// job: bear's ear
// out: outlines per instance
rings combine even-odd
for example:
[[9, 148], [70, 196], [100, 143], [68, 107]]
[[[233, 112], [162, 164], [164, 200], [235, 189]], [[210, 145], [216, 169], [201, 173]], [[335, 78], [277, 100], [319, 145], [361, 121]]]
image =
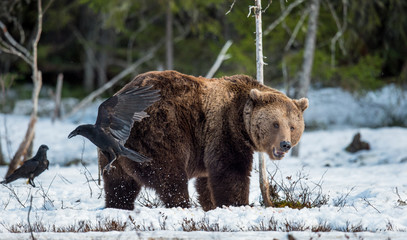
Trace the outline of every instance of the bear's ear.
[[255, 102], [262, 102], [266, 101], [266, 96], [267, 94], [262, 92], [257, 89], [251, 89], [250, 94], [250, 98]]
[[295, 103], [302, 112], [303, 112], [308, 108], [309, 104], [309, 102], [307, 98], [302, 98], [298, 100], [294, 100]]
[[255, 89], [251, 89], [250, 94], [250, 98], [254, 101], [258, 101], [261, 97], [261, 92], [259, 90]]

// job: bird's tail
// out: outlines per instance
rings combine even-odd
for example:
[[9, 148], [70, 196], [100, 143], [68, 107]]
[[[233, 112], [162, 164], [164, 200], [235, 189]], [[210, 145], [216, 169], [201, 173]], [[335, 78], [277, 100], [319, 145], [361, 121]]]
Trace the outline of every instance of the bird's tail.
[[121, 154], [126, 157], [133, 161], [141, 163], [146, 162], [148, 162], [152, 160], [152, 159], [141, 154], [131, 149], [124, 147], [122, 147], [122, 152]]
[[13, 173], [14, 174], [12, 174], [8, 176], [2, 181], [1, 180], [0, 184], [7, 184], [16, 180], [20, 177], [19, 176]]

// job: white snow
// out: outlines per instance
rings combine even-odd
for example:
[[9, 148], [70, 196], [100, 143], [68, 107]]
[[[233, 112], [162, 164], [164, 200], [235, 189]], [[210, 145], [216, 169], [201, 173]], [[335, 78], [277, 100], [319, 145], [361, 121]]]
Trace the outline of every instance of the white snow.
[[[47, 229], [79, 226], [84, 222], [94, 226], [108, 219], [128, 223], [126, 231], [75, 233], [33, 232], [36, 239], [146, 239], [150, 238], [179, 239], [288, 239], [288, 233], [298, 239], [407, 239], [407, 208], [404, 204], [407, 200], [407, 127], [384, 127], [396, 119], [407, 122], [407, 101], [403, 92], [391, 86], [374, 93], [369, 93], [363, 97], [355, 97], [338, 89], [313, 90], [310, 94], [310, 105], [305, 117], [308, 125], [324, 127], [314, 131], [306, 131], [301, 140], [301, 150], [298, 158], [288, 156], [281, 161], [267, 161], [268, 171], [273, 174], [276, 182], [288, 184], [298, 178], [299, 173], [304, 177], [301, 182], [305, 186], [309, 186], [316, 195], [319, 189], [315, 184], [320, 183], [323, 195], [329, 197], [328, 204], [312, 209], [266, 208], [259, 205], [260, 195], [257, 168], [257, 153], [251, 179], [250, 206], [220, 208], [207, 212], [195, 206], [188, 209], [155, 207], [149, 208], [141, 205], [137, 199], [135, 211], [104, 209], [104, 194], [101, 186], [88, 179], [98, 179], [96, 148], [89, 141], [79, 137], [67, 140], [67, 135], [80, 123], [92, 123], [96, 117], [97, 103], [67, 120], [52, 123], [49, 118], [41, 117], [37, 123], [34, 150], [42, 144], [49, 145], [48, 157], [51, 163], [50, 169], [35, 179], [38, 188], [33, 188], [22, 179], [5, 186], [0, 185], [0, 239], [30, 239], [30, 233], [10, 233], [11, 226], [26, 225], [29, 212], [31, 225], [41, 222]], [[4, 154], [7, 160], [15, 153], [28, 125], [28, 117], [20, 115], [16, 112], [11, 115], [0, 115], [0, 135]], [[344, 151], [356, 132], [361, 132], [362, 140], [368, 141], [372, 150], [351, 154]], [[220, 230], [215, 232], [203, 231], [183, 232], [189, 220]], [[309, 229], [324, 224], [330, 226], [334, 231], [314, 233]], [[65, 163], [75, 159], [80, 159], [89, 164], [86, 168], [80, 164], [64, 168]], [[307, 230], [286, 232], [286, 223]], [[265, 231], [270, 221], [276, 221], [276, 231]], [[363, 228], [361, 232], [346, 232], [342, 230], [359, 226]], [[196, 194], [191, 179], [190, 195], [196, 203]], [[0, 176], [5, 176], [7, 166], [0, 166]], [[144, 194], [155, 197], [153, 190], [145, 190]], [[30, 195], [34, 199], [30, 205]], [[230, 232], [221, 232], [225, 228]]]

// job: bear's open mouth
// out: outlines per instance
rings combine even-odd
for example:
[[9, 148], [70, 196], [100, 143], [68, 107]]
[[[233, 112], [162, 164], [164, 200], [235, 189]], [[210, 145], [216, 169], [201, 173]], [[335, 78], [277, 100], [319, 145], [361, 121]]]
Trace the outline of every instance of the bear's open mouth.
[[273, 148], [273, 154], [276, 158], [280, 159], [284, 157], [285, 153], [286, 152], [276, 151], [276, 148]]

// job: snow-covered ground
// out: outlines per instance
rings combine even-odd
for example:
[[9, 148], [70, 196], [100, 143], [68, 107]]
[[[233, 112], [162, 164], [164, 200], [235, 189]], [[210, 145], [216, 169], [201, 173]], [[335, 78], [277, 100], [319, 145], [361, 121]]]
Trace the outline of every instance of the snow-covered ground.
[[[288, 234], [300, 239], [407, 239], [407, 140], [407, 128], [397, 127], [377, 127], [407, 120], [407, 101], [402, 92], [392, 87], [358, 98], [338, 89], [313, 90], [310, 94], [310, 107], [306, 112], [306, 122], [314, 127], [321, 125], [323, 129], [305, 132], [301, 141], [301, 149], [299, 158], [287, 157], [281, 161], [267, 161], [268, 169], [277, 183], [288, 185], [301, 177], [301, 185], [314, 189], [312, 197], [316, 197], [320, 189], [322, 196], [329, 198], [326, 204], [318, 208], [296, 210], [288, 208], [265, 208], [260, 205], [260, 195], [256, 160], [252, 176], [250, 199], [251, 206], [223, 208], [205, 212], [197, 205], [188, 209], [177, 208], [167, 209], [159, 206], [152, 208], [143, 206], [146, 197], [138, 199], [134, 211], [104, 209], [104, 195], [101, 187], [91, 180], [97, 179], [96, 148], [88, 141], [81, 138], [67, 139], [67, 134], [81, 122], [93, 122], [96, 115], [96, 104], [69, 119], [53, 123], [47, 118], [40, 118], [36, 126], [35, 150], [42, 144], [49, 145], [48, 157], [53, 165], [36, 179], [37, 189], [25, 184], [25, 180], [18, 180], [6, 186], [0, 186], [0, 239], [27, 239], [31, 237], [29, 233], [10, 233], [28, 226], [28, 215], [32, 226], [41, 226], [48, 231], [34, 234], [37, 239], [145, 239], [152, 238], [207, 239], [288, 239]], [[16, 114], [0, 116], [0, 133], [4, 155], [8, 159], [14, 153], [25, 133], [29, 117]], [[66, 229], [73, 226], [77, 228], [87, 225], [95, 227], [107, 221], [115, 221], [126, 225], [125, 231], [74, 233], [55, 233], [52, 229]], [[371, 150], [351, 154], [344, 151], [356, 132], [361, 132], [362, 140], [369, 142]], [[88, 166], [78, 165], [64, 168], [64, 164], [75, 159], [82, 159]], [[194, 223], [216, 231], [183, 231], [193, 228]], [[315, 233], [310, 230], [319, 226], [329, 227], [332, 231]], [[153, 192], [147, 190], [142, 194], [151, 200], [155, 197]], [[196, 196], [191, 179], [190, 196], [194, 201]], [[0, 176], [4, 176], [8, 167], [1, 166]], [[357, 232], [345, 232], [352, 229]]]

